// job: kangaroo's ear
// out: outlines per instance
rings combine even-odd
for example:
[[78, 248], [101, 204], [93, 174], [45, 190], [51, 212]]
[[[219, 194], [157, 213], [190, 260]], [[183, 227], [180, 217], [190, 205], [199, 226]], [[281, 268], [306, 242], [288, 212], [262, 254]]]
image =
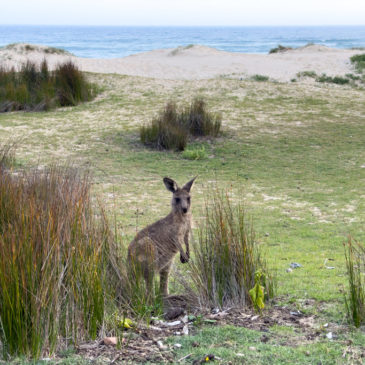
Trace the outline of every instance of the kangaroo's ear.
[[192, 186], [196, 178], [195, 176], [194, 178], [185, 184], [182, 189], [188, 192], [190, 192]]
[[178, 190], [178, 186], [176, 182], [173, 180], [167, 177], [166, 176], [163, 180], [164, 183], [167, 189], [168, 190], [173, 193], [177, 191]]

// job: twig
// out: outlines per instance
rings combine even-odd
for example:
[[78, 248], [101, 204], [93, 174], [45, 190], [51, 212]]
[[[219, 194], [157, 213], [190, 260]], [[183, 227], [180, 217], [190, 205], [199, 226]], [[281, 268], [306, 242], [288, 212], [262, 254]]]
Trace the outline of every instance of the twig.
[[193, 353], [191, 353], [179, 359], [177, 362], [181, 362], [181, 361], [186, 359], [190, 357]]

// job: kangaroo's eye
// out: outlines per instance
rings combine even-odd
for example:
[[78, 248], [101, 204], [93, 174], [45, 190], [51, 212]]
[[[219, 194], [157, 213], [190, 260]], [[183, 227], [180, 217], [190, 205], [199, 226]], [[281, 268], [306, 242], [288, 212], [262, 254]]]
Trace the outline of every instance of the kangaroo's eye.
[[187, 202], [190, 203], [190, 197], [187, 197]]
[[180, 202], [180, 198], [175, 198], [176, 205], [177, 204], [181, 203]]

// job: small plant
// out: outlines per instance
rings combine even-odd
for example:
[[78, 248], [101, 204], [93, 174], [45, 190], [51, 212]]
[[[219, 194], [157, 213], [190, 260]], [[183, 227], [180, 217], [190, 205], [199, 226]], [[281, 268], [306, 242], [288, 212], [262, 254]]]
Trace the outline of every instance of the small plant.
[[295, 75], [299, 78], [304, 77], [316, 78], [317, 76], [316, 72], [314, 71], [301, 71], [303, 72], [299, 72]]
[[[217, 189], [210, 194], [205, 206], [205, 220], [198, 230], [198, 238], [194, 245], [194, 255], [190, 268], [193, 284], [197, 292], [196, 296], [202, 306], [219, 307], [225, 307], [233, 305], [248, 306], [263, 308], [263, 301], [273, 297], [274, 293], [274, 278], [268, 269], [255, 240], [254, 233], [242, 204], [233, 205], [228, 192], [222, 192]], [[259, 295], [254, 289], [259, 289]]]
[[345, 248], [345, 255], [349, 287], [348, 292], [345, 296], [345, 302], [349, 320], [357, 327], [358, 327], [365, 322], [365, 275], [364, 277], [365, 269], [365, 247], [364, 245], [349, 238], [348, 242], [344, 244]]
[[362, 73], [365, 69], [365, 54], [357, 54], [359, 55], [355, 55], [350, 58], [351, 63], [355, 66], [355, 68], [358, 73]]
[[193, 160], [202, 160], [206, 158], [207, 158], [207, 153], [203, 145], [201, 148], [190, 148], [183, 151], [182, 156], [184, 159]]
[[256, 74], [257, 75], [254, 75], [250, 78], [254, 81], [263, 82], [265, 82], [269, 80], [269, 77], [268, 76]]
[[294, 49], [291, 47], [287, 47], [280, 45], [277, 46], [277, 47], [270, 49], [269, 54], [271, 54], [283, 52]]

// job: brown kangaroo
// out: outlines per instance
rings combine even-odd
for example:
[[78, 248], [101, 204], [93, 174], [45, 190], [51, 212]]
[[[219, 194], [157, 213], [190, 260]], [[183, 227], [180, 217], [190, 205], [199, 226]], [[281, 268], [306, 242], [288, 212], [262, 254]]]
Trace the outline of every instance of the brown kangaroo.
[[[160, 291], [163, 296], [168, 296], [168, 277], [173, 260], [176, 254], [180, 251], [180, 261], [186, 264], [189, 260], [189, 234], [191, 230], [191, 217], [190, 206], [191, 204], [190, 191], [195, 179], [192, 179], [180, 189], [175, 181], [165, 176], [163, 181], [167, 189], [173, 193], [171, 203], [172, 207], [171, 211], [166, 217], [161, 219], [139, 231], [134, 239], [130, 244], [128, 248], [128, 256], [131, 263], [140, 265], [146, 284], [147, 294], [151, 293], [153, 282], [154, 273], [157, 271], [160, 275]], [[183, 242], [186, 247], [186, 253], [183, 248]]]

